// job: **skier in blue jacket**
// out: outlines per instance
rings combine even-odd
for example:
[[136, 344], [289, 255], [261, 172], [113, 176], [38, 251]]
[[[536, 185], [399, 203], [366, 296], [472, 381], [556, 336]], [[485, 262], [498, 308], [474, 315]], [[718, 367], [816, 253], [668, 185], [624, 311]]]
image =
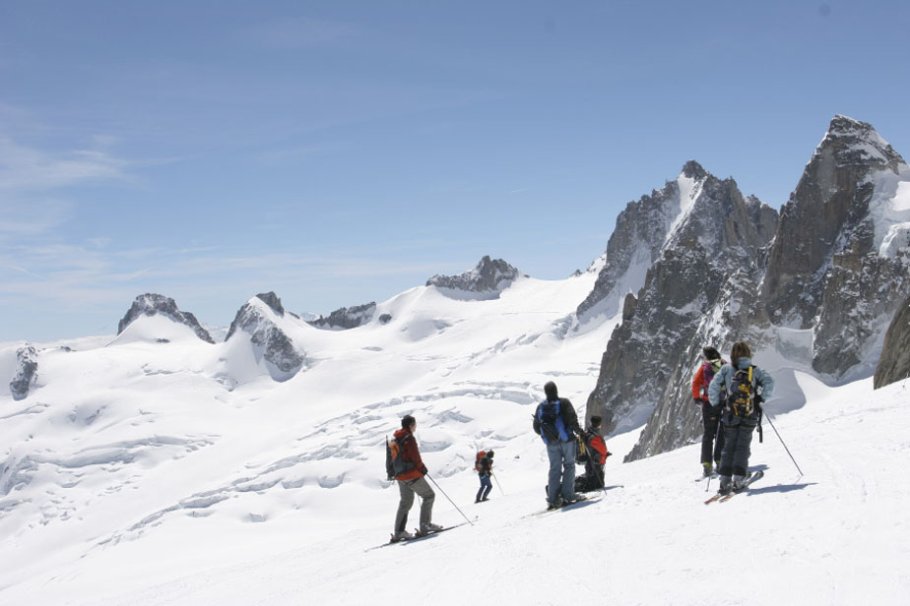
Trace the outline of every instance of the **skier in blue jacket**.
[[[720, 493], [725, 494], [743, 489], [748, 473], [748, 464], [753, 431], [759, 422], [762, 402], [770, 398], [773, 392], [774, 382], [770, 375], [752, 364], [750, 348], [745, 342], [737, 342], [732, 347], [730, 364], [722, 366], [709, 385], [708, 392], [709, 402], [712, 407], [723, 408], [724, 445], [718, 472], [720, 477]], [[726, 402], [721, 401], [722, 392], [727, 393]]]

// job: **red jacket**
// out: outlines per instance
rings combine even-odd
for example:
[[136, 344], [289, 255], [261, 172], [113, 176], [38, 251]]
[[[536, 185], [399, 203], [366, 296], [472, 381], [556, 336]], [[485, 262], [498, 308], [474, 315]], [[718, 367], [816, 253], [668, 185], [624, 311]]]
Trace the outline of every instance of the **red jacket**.
[[406, 481], [417, 479], [423, 476], [428, 472], [422, 461], [416, 441], [408, 428], [401, 428], [394, 433], [394, 438], [401, 439], [402, 447], [402, 451], [401, 456], [403, 460], [414, 464], [413, 468], [395, 476], [395, 480]]
[[590, 454], [595, 457], [595, 463], [599, 465], [605, 464], [608, 454], [609, 454], [603, 436], [596, 434], [589, 438], [588, 445], [590, 448]]
[[[700, 401], [708, 402], [708, 387], [714, 375], [721, 367], [713, 368], [711, 362], [705, 361], [698, 368], [693, 378], [691, 388], [693, 398]], [[727, 363], [721, 360], [721, 365]]]

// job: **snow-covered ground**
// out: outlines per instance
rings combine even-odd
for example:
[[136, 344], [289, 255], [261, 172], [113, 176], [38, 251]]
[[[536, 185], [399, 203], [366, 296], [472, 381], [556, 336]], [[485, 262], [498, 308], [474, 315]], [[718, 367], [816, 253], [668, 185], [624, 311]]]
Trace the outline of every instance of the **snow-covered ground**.
[[[393, 320], [346, 331], [322, 331], [300, 322], [283, 326], [307, 355], [305, 370], [284, 384], [272, 380], [241, 339], [210, 346], [180, 328], [138, 321], [124, 336], [40, 345], [39, 384], [24, 401], [0, 398], [0, 605], [390, 604], [403, 600], [439, 604], [557, 604], [600, 599], [615, 604], [901, 604], [910, 591], [909, 482], [903, 463], [910, 457], [910, 414], [906, 381], [873, 393], [870, 379], [831, 389], [795, 368], [767, 406], [804, 475], [800, 475], [768, 423], [762, 444], [754, 443], [752, 465], [766, 468], [766, 476], [750, 494], [705, 507], [697, 444], [629, 465], [620, 462], [637, 438], [634, 432], [608, 439], [607, 490], [602, 500], [568, 511], [531, 515], [545, 508], [546, 452], [529, 425], [544, 382], [552, 379], [581, 412], [598, 375], [601, 355], [618, 317], [575, 329], [572, 312], [593, 286], [593, 272], [561, 281], [519, 280], [496, 301], [450, 300], [433, 288], [418, 287], [379, 305]], [[399, 492], [384, 476], [384, 441], [408, 412], [418, 418], [418, 441], [437, 490], [434, 521], [448, 525], [471, 519], [469, 524], [421, 542], [365, 551], [388, 540]], [[498, 483], [489, 502], [475, 506], [474, 452], [494, 448]], [[0, 348], [0, 370], [10, 369], [16, 346]], [[409, 521], [416, 526], [417, 503]], [[164, 331], [169, 343], [155, 342]]]

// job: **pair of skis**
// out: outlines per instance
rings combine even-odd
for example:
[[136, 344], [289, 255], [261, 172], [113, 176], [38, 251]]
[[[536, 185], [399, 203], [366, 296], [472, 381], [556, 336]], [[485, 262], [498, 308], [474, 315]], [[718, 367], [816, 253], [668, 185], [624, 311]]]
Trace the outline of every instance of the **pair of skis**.
[[705, 501], [705, 505], [715, 502], [726, 502], [738, 494], [746, 492], [752, 483], [762, 478], [765, 473], [761, 470], [751, 473], [746, 480], [742, 483], [742, 487], [737, 491], [726, 494], [718, 493], [714, 495]]
[[393, 535], [388, 542], [365, 549], [365, 551], [369, 551], [395, 545], [403, 545], [431, 538], [437, 535], [450, 530], [466, 525], [469, 522], [463, 522], [452, 526], [448, 526], [436, 531], [431, 531], [424, 534], [419, 534], [415, 529], [415, 533], [412, 537], [395, 540]]

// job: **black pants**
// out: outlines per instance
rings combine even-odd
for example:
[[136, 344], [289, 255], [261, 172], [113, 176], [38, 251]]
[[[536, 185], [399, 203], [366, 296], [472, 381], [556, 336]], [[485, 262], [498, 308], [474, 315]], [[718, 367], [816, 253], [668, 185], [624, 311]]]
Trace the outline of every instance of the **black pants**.
[[724, 423], [725, 441], [719, 473], [724, 476], [739, 475], [743, 476], [748, 475], [748, 463], [751, 452], [751, 443], [755, 425], [748, 422], [740, 422], [734, 419], [730, 424]]
[[585, 465], [588, 490], [598, 490], [604, 488], [604, 466], [594, 462], [589, 458]]
[[723, 409], [721, 406], [713, 407], [707, 402], [703, 402], [702, 407], [704, 432], [702, 441], [701, 458], [701, 464], [707, 464], [716, 463], [719, 467], [721, 460], [721, 455], [723, 450], [725, 435], [723, 430], [718, 431], [720, 425], [721, 415]]

